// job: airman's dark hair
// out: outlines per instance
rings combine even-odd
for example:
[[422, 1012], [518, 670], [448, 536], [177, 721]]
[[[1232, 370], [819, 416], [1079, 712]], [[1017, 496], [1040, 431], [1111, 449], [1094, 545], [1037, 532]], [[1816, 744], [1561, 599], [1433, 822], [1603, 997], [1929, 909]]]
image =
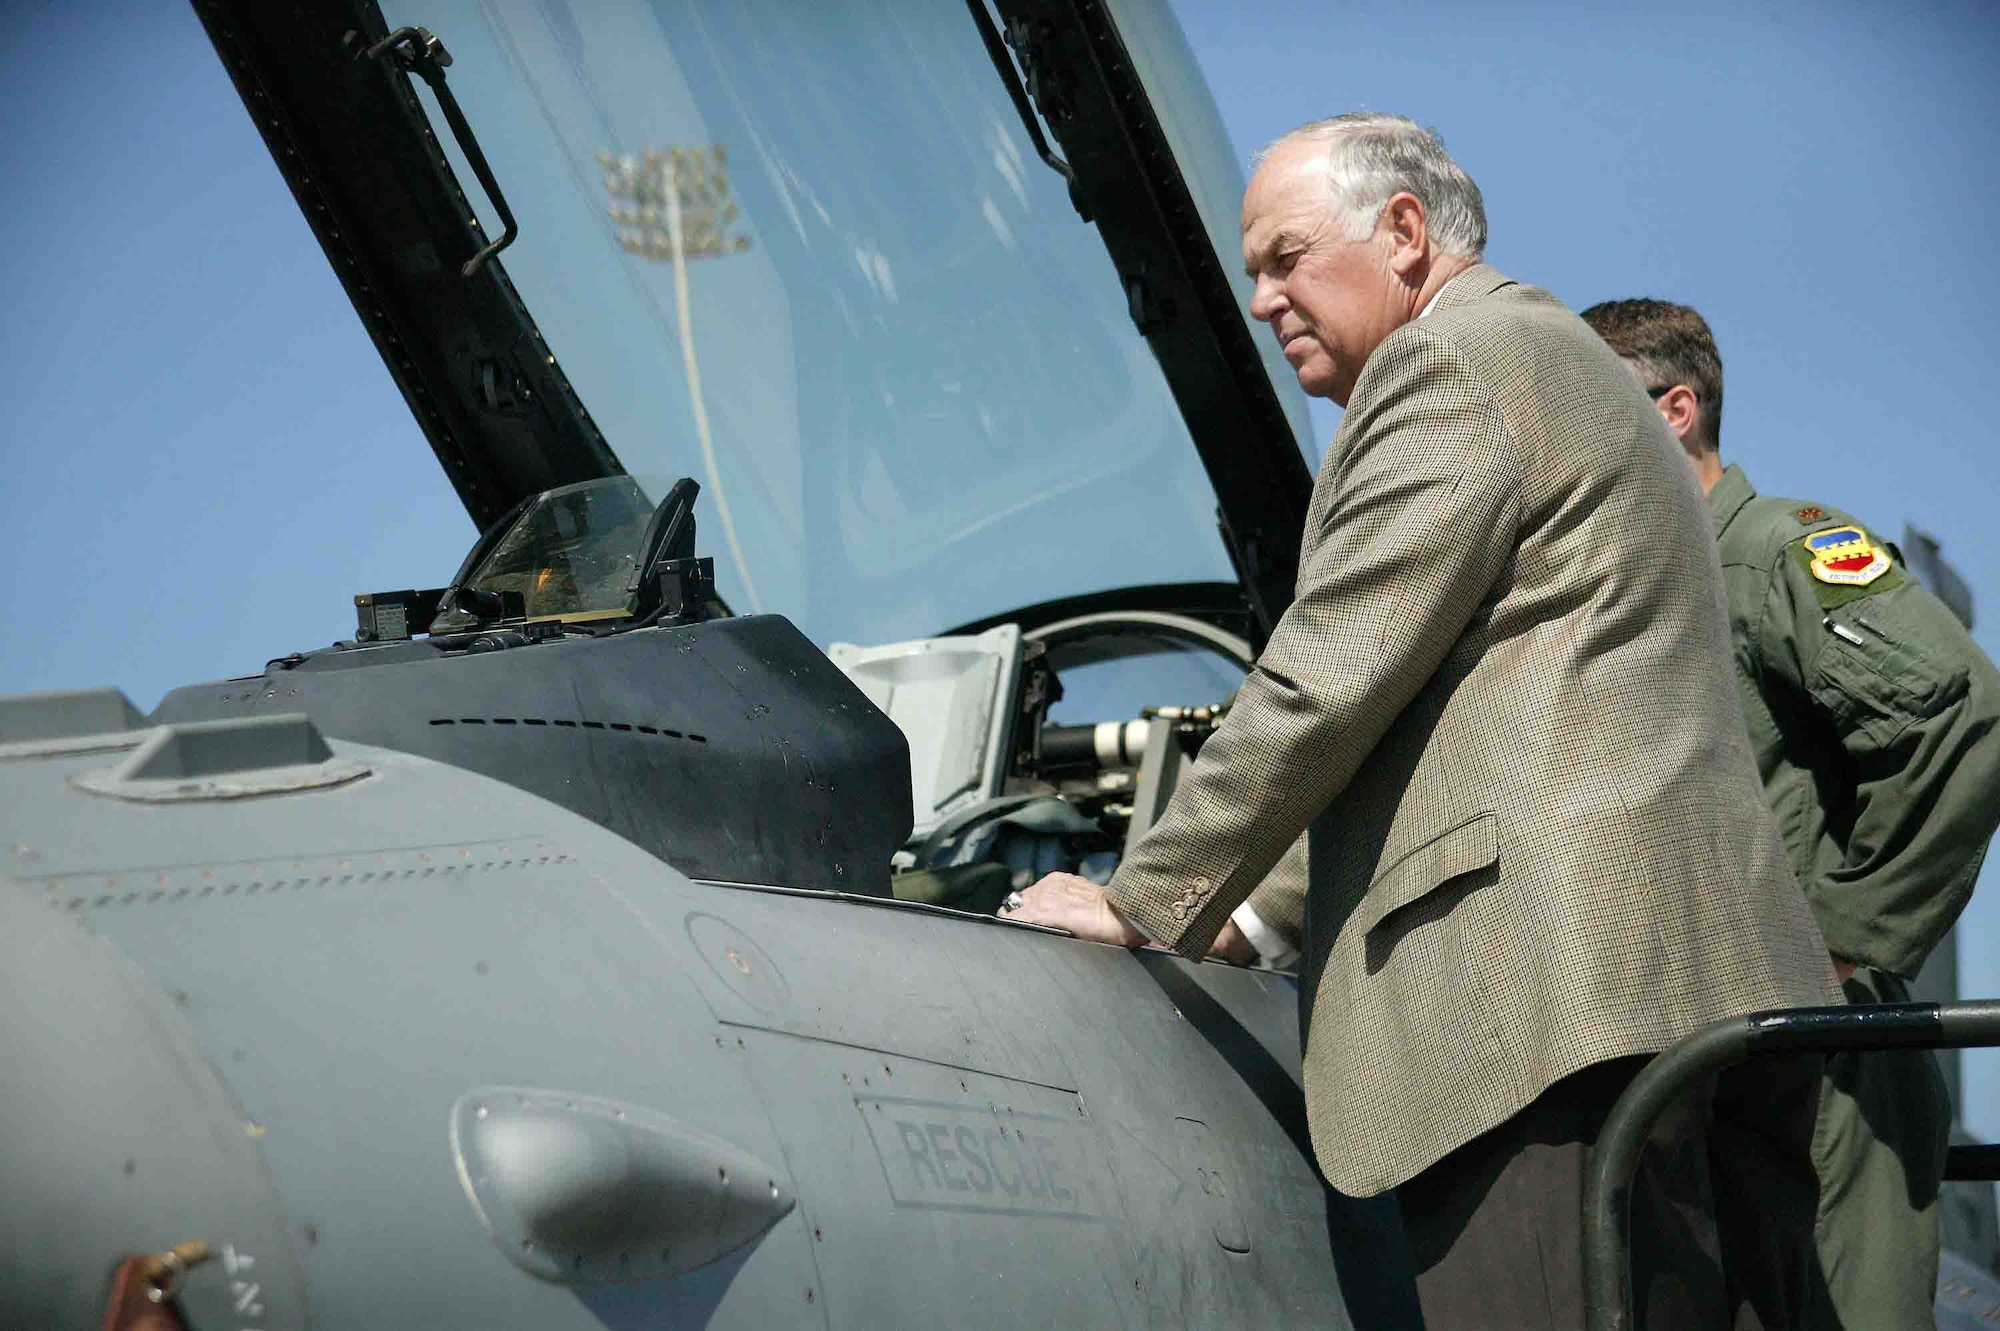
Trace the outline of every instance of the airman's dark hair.
[[1709, 324], [1691, 307], [1644, 298], [1601, 302], [1583, 311], [1581, 317], [1623, 358], [1635, 363], [1650, 389], [1683, 384], [1693, 391], [1701, 406], [1699, 428], [1709, 449], [1719, 451], [1723, 403], [1723, 365]]

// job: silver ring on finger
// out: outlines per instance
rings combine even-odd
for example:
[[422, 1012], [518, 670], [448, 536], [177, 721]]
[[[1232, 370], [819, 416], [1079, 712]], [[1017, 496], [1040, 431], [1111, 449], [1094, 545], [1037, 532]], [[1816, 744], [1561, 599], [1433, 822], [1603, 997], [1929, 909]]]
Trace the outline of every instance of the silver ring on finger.
[[1019, 891], [1012, 891], [1005, 897], [1001, 906], [1001, 913], [1011, 913], [1021, 908], [1024, 903], [1024, 899]]

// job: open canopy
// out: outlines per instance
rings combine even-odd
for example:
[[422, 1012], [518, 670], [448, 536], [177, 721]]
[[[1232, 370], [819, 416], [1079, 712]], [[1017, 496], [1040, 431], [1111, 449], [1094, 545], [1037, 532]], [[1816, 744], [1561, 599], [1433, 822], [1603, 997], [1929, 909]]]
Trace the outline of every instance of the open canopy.
[[[703, 553], [715, 557], [718, 592], [740, 612], [782, 611], [818, 641], [912, 637], [1021, 606], [1136, 584], [1239, 578], [1266, 623], [1288, 594], [1308, 483], [1303, 402], [1281, 357], [1249, 327], [1234, 269], [1240, 173], [1178, 27], [1155, 0], [1084, 4], [1003, 0], [997, 19], [978, 4], [728, 6], [685, 0], [394, 0], [385, 7], [329, 0], [303, 23], [242, 0], [200, 0], [203, 16], [474, 519], [485, 524], [529, 492], [608, 475], [693, 476], [703, 483]], [[500, 228], [434, 95], [417, 92], [395, 49], [362, 54], [403, 24], [433, 32], [452, 60], [442, 73], [519, 226], [518, 240], [469, 277], [460, 266]], [[1042, 159], [1032, 133], [1045, 119], [1075, 184]], [[1009, 85], [1025, 66], [1038, 115], [1024, 117]], [[1014, 40], [996, 61], [980, 20]]]

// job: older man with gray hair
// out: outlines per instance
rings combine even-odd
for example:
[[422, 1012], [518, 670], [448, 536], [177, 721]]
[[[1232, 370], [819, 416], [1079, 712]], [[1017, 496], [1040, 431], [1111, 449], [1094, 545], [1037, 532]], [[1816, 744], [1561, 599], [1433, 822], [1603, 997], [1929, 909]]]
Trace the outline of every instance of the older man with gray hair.
[[[1828, 953], [1774, 835], [1734, 697], [1721, 579], [1701, 495], [1657, 413], [1611, 351], [1555, 299], [1481, 263], [1487, 231], [1480, 193], [1432, 133], [1398, 116], [1353, 114], [1302, 126], [1266, 151], [1243, 201], [1243, 253], [1255, 316], [1269, 325], [1303, 386], [1347, 408], [1316, 480], [1295, 597], [1217, 733], [1107, 887], [1056, 874], [1029, 889], [1016, 916], [1129, 947], [1149, 938], [1197, 957], [1300, 833], [1311, 828], [1301, 987], [1306, 1093], [1315, 1156], [1332, 1185], [1357, 1196], [1397, 1189], [1429, 1329], [1581, 1325], [1580, 1204], [1583, 1161], [1610, 1105], [1648, 1055], [1708, 1021], [1752, 1010], [1837, 1000]], [[1788, 1327], [1799, 1309], [1816, 1194], [1810, 1159], [1816, 1060], [1713, 1078], [1663, 1119], [1642, 1162], [1633, 1197], [1635, 1304], [1643, 1325]]]

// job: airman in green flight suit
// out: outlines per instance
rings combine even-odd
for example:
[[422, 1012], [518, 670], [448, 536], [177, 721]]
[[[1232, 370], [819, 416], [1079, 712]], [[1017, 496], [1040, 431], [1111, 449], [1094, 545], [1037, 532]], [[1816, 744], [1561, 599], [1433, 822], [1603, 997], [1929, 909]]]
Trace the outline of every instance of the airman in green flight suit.
[[[1758, 495], [1740, 467], [1720, 462], [1722, 367], [1711, 330], [1695, 310], [1655, 300], [1622, 300], [1595, 305], [1582, 315], [1629, 364], [1681, 443], [1710, 502], [1724, 574], [1743, 714], [1776, 822], [1852, 1003], [1908, 1001], [1908, 983], [1967, 902], [2000, 814], [2000, 674], [1948, 608], [1908, 574], [1895, 547], [1830, 505]], [[1822, 1188], [1816, 1240], [1824, 1289], [1814, 1291], [1812, 1327], [1931, 1328], [1941, 1240], [1937, 1200], [1951, 1118], [1944, 1082], [1926, 1050], [1834, 1055], [1827, 1062], [1813, 1153]]]

